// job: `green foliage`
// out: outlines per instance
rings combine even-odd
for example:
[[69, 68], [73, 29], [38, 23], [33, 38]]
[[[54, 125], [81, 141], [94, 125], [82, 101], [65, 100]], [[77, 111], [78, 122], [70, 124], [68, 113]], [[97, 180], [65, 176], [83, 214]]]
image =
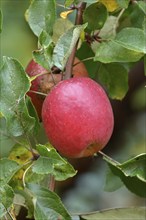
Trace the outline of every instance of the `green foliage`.
[[57, 42], [53, 52], [53, 61], [54, 65], [58, 67], [59, 69], [64, 70], [65, 65], [69, 56], [71, 53], [71, 52], [75, 46], [80, 36], [81, 32], [85, 29], [87, 25], [86, 24], [82, 25], [74, 26], [74, 27], [70, 29], [59, 38], [58, 42]]
[[[146, 50], [145, 45], [146, 33], [145, 29], [146, 19], [146, 4], [143, 0], [133, 3], [128, 0], [117, 0], [113, 3], [118, 4], [118, 8], [111, 11], [102, 3], [105, 1], [91, 0], [83, 1], [87, 3], [82, 17], [76, 17], [80, 20], [79, 25], [75, 25], [75, 12], [70, 15], [67, 14], [65, 19], [59, 17], [60, 12], [68, 12], [72, 4], [76, 7], [83, 2], [79, 0], [56, 1], [54, 0], [32, 0], [29, 7], [26, 12], [25, 17], [32, 31], [38, 37], [38, 46], [33, 52], [32, 56], [35, 61], [50, 71], [54, 66], [63, 71], [65, 70], [67, 61], [73, 50], [77, 47], [76, 54], [85, 64], [91, 78], [100, 82], [105, 88], [110, 98], [114, 99], [121, 100], [125, 97], [128, 90], [128, 74], [131, 64], [144, 59], [145, 74], [146, 72]], [[27, 75], [21, 64], [15, 59], [4, 56], [0, 76], [1, 99], [0, 103], [1, 107], [0, 117], [2, 138], [6, 138], [13, 142], [6, 142], [11, 150], [6, 158], [0, 159], [0, 193], [2, 196], [0, 199], [0, 218], [7, 218], [10, 212], [16, 208], [16, 199], [20, 200], [17, 205], [26, 207], [28, 214], [28, 218], [56, 220], [60, 218], [66, 220], [71, 220], [71, 217], [65, 208], [57, 194], [51, 191], [47, 188], [50, 184], [52, 178], [58, 181], [62, 181], [74, 176], [77, 173], [68, 161], [60, 156], [52, 146], [38, 142], [40, 123], [35, 109], [30, 99], [27, 95], [31, 85], [31, 80]], [[140, 154], [125, 162], [119, 163], [105, 155], [104, 157], [109, 167], [105, 189], [111, 192], [119, 188], [124, 184], [130, 191], [141, 197], [146, 197], [146, 154]], [[111, 218], [116, 220], [129, 218], [136, 219], [143, 219], [145, 210], [142, 208], [127, 208], [125, 209], [115, 209], [96, 212], [91, 214], [81, 215], [77, 218], [84, 219], [107, 219]], [[0, 32], [2, 29], [2, 14], [0, 10]]]
[[26, 92], [29, 90], [30, 84], [29, 80], [24, 71], [24, 70], [18, 61], [14, 59], [10, 58], [4, 57], [3, 65], [1, 71], [1, 79], [0, 83], [1, 91], [1, 110], [0, 110], [6, 119], [7, 121], [7, 126], [10, 134], [14, 135], [15, 136], [19, 136], [23, 134], [25, 132], [31, 132], [34, 127], [35, 123], [35, 119], [29, 116], [28, 111], [26, 104], [25, 97]]
[[49, 146], [49, 147], [42, 145], [38, 145], [37, 148], [37, 150], [40, 156], [38, 160], [33, 164], [32, 171], [38, 174], [52, 174], [55, 178], [56, 180], [61, 181], [66, 179], [70, 177], [73, 177], [76, 173], [76, 172], [71, 165], [58, 154], [55, 149]]
[[106, 8], [103, 4], [95, 3], [87, 7], [83, 15], [84, 20], [85, 24], [87, 21], [88, 25], [88, 29], [92, 31], [94, 31], [102, 28], [107, 18], [107, 12]]
[[3, 20], [2, 10], [0, 10], [0, 34], [2, 32], [2, 28]]
[[[98, 72], [98, 76], [99, 80], [106, 88], [109, 95], [112, 99], [117, 99], [121, 100], [124, 97], [128, 90], [128, 73], [126, 69], [125, 69], [123, 65], [115, 63], [110, 63], [112, 64], [101, 64], [101, 65]], [[117, 78], [117, 74], [118, 72], [118, 76]]]
[[145, 2], [143, 1], [138, 1], [137, 3], [139, 7], [144, 13], [146, 16], [146, 11]]
[[115, 41], [111, 40], [111, 41], [104, 43], [106, 42], [101, 43], [97, 49], [95, 59], [93, 60], [98, 61], [99, 61], [103, 63], [122, 62], [135, 62], [141, 59], [143, 55], [143, 53], [136, 52], [132, 50], [130, 50], [125, 47], [121, 44]]
[[144, 220], [145, 217], [145, 213], [146, 209], [143, 207], [135, 207], [131, 208], [119, 208], [115, 209], [105, 210], [101, 212], [101, 211], [90, 214], [84, 215], [81, 216], [81, 220], [101, 220], [110, 219], [119, 220], [123, 219], [124, 220], [131, 219], [135, 220], [139, 219], [140, 220]]
[[21, 167], [18, 163], [12, 160], [6, 159], [8, 158], [4, 158], [0, 160], [0, 171], [1, 169], [0, 176], [0, 181], [1, 185], [6, 185], [8, 182], [9, 184], [9, 182], [14, 175]]
[[122, 164], [118, 163], [110, 158], [109, 159], [106, 155], [104, 158], [107, 162], [113, 174], [119, 177], [128, 189], [132, 192], [136, 194], [141, 197], [146, 197], [146, 189], [145, 191], [146, 185], [146, 154], [143, 153], [143, 154], [137, 156], [123, 163]]
[[33, 56], [34, 60], [46, 69], [50, 70], [52, 68], [53, 64], [52, 60], [53, 46], [54, 48], [53, 42], [51, 37], [46, 31], [42, 31], [38, 39], [39, 47], [40, 47], [39, 50], [33, 51]]
[[30, 5], [30, 6], [26, 12], [25, 17], [26, 15], [26, 20], [27, 20], [30, 26], [30, 27], [36, 36], [38, 36], [40, 35], [42, 31], [46, 31], [49, 34], [51, 34], [53, 30], [53, 25], [55, 21], [56, 17], [56, 11], [55, 4], [55, 0], [50, 0], [52, 1], [45, 0], [41, 1], [33, 0]]
[[115, 41], [121, 44], [121, 45], [130, 50], [141, 53], [145, 54], [146, 53], [145, 42], [145, 36], [146, 38], [144, 31], [138, 28], [124, 28], [124, 29], [120, 31], [117, 35], [115, 39], [117, 40]]
[[141, 57], [143, 57], [146, 52], [145, 47], [145, 34], [143, 30], [136, 28], [124, 28], [116, 35], [115, 39], [110, 41], [104, 42], [98, 45], [96, 50], [95, 61], [99, 61], [104, 63], [119, 62], [134, 62], [138, 61]]
[[6, 215], [8, 211], [6, 210], [9, 210], [13, 203], [14, 193], [12, 188], [8, 185], [2, 185], [4, 186], [0, 186], [0, 196], [1, 194], [0, 201], [0, 218], [1, 218]]
[[36, 220], [43, 219], [57, 219], [61, 216], [63, 220], [71, 220], [71, 218], [67, 211], [61, 202], [60, 199], [57, 194], [51, 191], [46, 188], [42, 187], [38, 185], [32, 184], [28, 184], [28, 188], [31, 192], [33, 197], [34, 209], [34, 215]]
[[123, 1], [119, 0], [116, 0], [118, 4], [121, 8], [127, 8], [129, 4], [130, 0], [121, 0]]

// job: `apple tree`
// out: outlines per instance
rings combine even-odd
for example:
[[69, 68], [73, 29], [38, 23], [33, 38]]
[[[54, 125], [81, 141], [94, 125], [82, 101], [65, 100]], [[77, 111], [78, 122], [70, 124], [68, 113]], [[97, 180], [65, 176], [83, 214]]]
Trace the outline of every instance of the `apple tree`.
[[[146, 74], [146, 4], [144, 0], [88, 0], [84, 1], [76, 0], [32, 0], [24, 15], [28, 25], [38, 41], [37, 48], [32, 53], [32, 58], [26, 69], [16, 57], [4, 56], [1, 63], [0, 82], [1, 95], [0, 104], [1, 138], [8, 138], [14, 142], [7, 155], [0, 157], [0, 219], [18, 219], [22, 207], [27, 211], [27, 219], [44, 220], [60, 220], [117, 219], [144, 219], [146, 211], [145, 207], [137, 207], [113, 208], [109, 210], [97, 210], [93, 213], [84, 213], [72, 214], [67, 210], [55, 188], [55, 182], [62, 182], [77, 175], [77, 171], [69, 161], [69, 157], [97, 157], [101, 157], [108, 166], [111, 173], [111, 182], [119, 178], [129, 191], [141, 198], [146, 198], [146, 154], [143, 150], [140, 154], [132, 156], [127, 160], [120, 162], [100, 150], [107, 145], [113, 132], [114, 122], [114, 115], [110, 101], [124, 99], [129, 89], [128, 82], [128, 74], [135, 64], [142, 61]], [[3, 32], [3, 10], [0, 14], [0, 31]], [[45, 135], [49, 136], [44, 140], [40, 137]], [[6, 146], [2, 144], [2, 149]]]

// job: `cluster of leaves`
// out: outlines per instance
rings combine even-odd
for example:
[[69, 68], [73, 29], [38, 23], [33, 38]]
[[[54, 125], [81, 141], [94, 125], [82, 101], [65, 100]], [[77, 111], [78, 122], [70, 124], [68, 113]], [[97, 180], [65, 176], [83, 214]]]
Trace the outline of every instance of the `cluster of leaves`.
[[[78, 0], [68, 0], [64, 1], [64, 8], [54, 0], [49, 1], [45, 0], [41, 1], [33, 0], [30, 5], [25, 15], [27, 21], [34, 34], [38, 37], [38, 50], [33, 52], [33, 59], [45, 68], [50, 70], [54, 66], [64, 71], [68, 59], [74, 48], [78, 42], [77, 54], [85, 63], [91, 77], [99, 81], [105, 88], [111, 98], [118, 99], [122, 99], [128, 90], [128, 72], [131, 66], [141, 59], [146, 60], [145, 36], [146, 10], [144, 1], [139, 1], [121, 0], [113, 0], [113, 4], [109, 4], [107, 0], [89, 0], [83, 1], [86, 6], [82, 18], [83, 22], [79, 25], [74, 24], [75, 16], [74, 12], [83, 2]], [[8, 217], [15, 220], [15, 209], [16, 205], [15, 200], [19, 201], [19, 205], [28, 208], [28, 217], [38, 219], [60, 219], [70, 220], [71, 217], [63, 205], [60, 199], [56, 193], [52, 192], [52, 185], [54, 180], [61, 181], [74, 176], [76, 172], [72, 166], [64, 159], [49, 145], [36, 144], [35, 138], [38, 134], [40, 128], [40, 124], [35, 110], [30, 100], [26, 95], [30, 88], [31, 80], [26, 74], [24, 69], [18, 61], [12, 58], [4, 57], [0, 75], [1, 79], [0, 83], [1, 93], [1, 122], [3, 119], [6, 128], [3, 134], [3, 126], [1, 129], [3, 135], [13, 139], [17, 143], [11, 151], [9, 157], [0, 159], [0, 189], [1, 193], [0, 206], [0, 218]], [[146, 168], [145, 164], [146, 158], [146, 154], [142, 154], [121, 164], [114, 161], [105, 155], [104, 158], [109, 165], [112, 173], [120, 178], [127, 187], [131, 191], [142, 197], [146, 196], [145, 190], [146, 182]], [[100, 219], [112, 216], [117, 216], [115, 219], [127, 217], [128, 210], [127, 211], [119, 209], [100, 213], [101, 212], [79, 216], [80, 219]], [[141, 209], [133, 216], [139, 218], [144, 215], [144, 209]], [[59, 7], [61, 17], [56, 14]], [[0, 14], [0, 19], [2, 22], [2, 15]], [[0, 30], [2, 25], [0, 23]]]

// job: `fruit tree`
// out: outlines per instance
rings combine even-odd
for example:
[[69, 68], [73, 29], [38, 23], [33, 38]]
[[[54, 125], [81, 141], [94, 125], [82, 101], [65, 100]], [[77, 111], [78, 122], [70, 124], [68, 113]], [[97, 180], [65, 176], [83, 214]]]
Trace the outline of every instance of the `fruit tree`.
[[[1, 94], [0, 103], [0, 132], [1, 136], [0, 167], [0, 220], [23, 220], [27, 219], [44, 220], [69, 220], [138, 219], [144, 220], [146, 216], [146, 210], [144, 206], [146, 194], [146, 155], [144, 141], [144, 131], [145, 109], [146, 105], [144, 97], [144, 76], [146, 72], [146, 4], [145, 0], [30, 0], [20, 1], [16, 0], [10, 1], [6, 0], [1, 3], [0, 20], [1, 41], [2, 49], [0, 83]], [[128, 194], [131, 200], [128, 201]], [[74, 198], [75, 202], [69, 198]]]

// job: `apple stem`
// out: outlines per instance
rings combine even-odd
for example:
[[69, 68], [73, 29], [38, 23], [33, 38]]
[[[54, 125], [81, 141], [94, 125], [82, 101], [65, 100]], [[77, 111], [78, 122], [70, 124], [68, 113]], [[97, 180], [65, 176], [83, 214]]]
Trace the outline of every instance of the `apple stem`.
[[[65, 75], [64, 74], [64, 79], [68, 79], [71, 78], [72, 74], [72, 70], [74, 61], [75, 55], [77, 49], [78, 41], [77, 42], [70, 55], [68, 60], [66, 64]], [[82, 19], [83, 11], [84, 11], [86, 7], [86, 3], [84, 2], [81, 3], [77, 5], [79, 6], [75, 7], [75, 8], [77, 11], [75, 22], [75, 25], [78, 25], [83, 23], [83, 17]]]
[[109, 160], [114, 162], [115, 164], [120, 165], [120, 163], [107, 155], [101, 151], [97, 152], [104, 157], [102, 158], [107, 158]]
[[43, 93], [32, 90], [29, 91], [29, 92], [37, 94], [44, 96], [45, 96], [49, 95], [47, 93]]
[[93, 57], [88, 57], [90, 58], [86, 58], [77, 62], [78, 63], [73, 64], [73, 67], [85, 61], [93, 60], [95, 58]]

